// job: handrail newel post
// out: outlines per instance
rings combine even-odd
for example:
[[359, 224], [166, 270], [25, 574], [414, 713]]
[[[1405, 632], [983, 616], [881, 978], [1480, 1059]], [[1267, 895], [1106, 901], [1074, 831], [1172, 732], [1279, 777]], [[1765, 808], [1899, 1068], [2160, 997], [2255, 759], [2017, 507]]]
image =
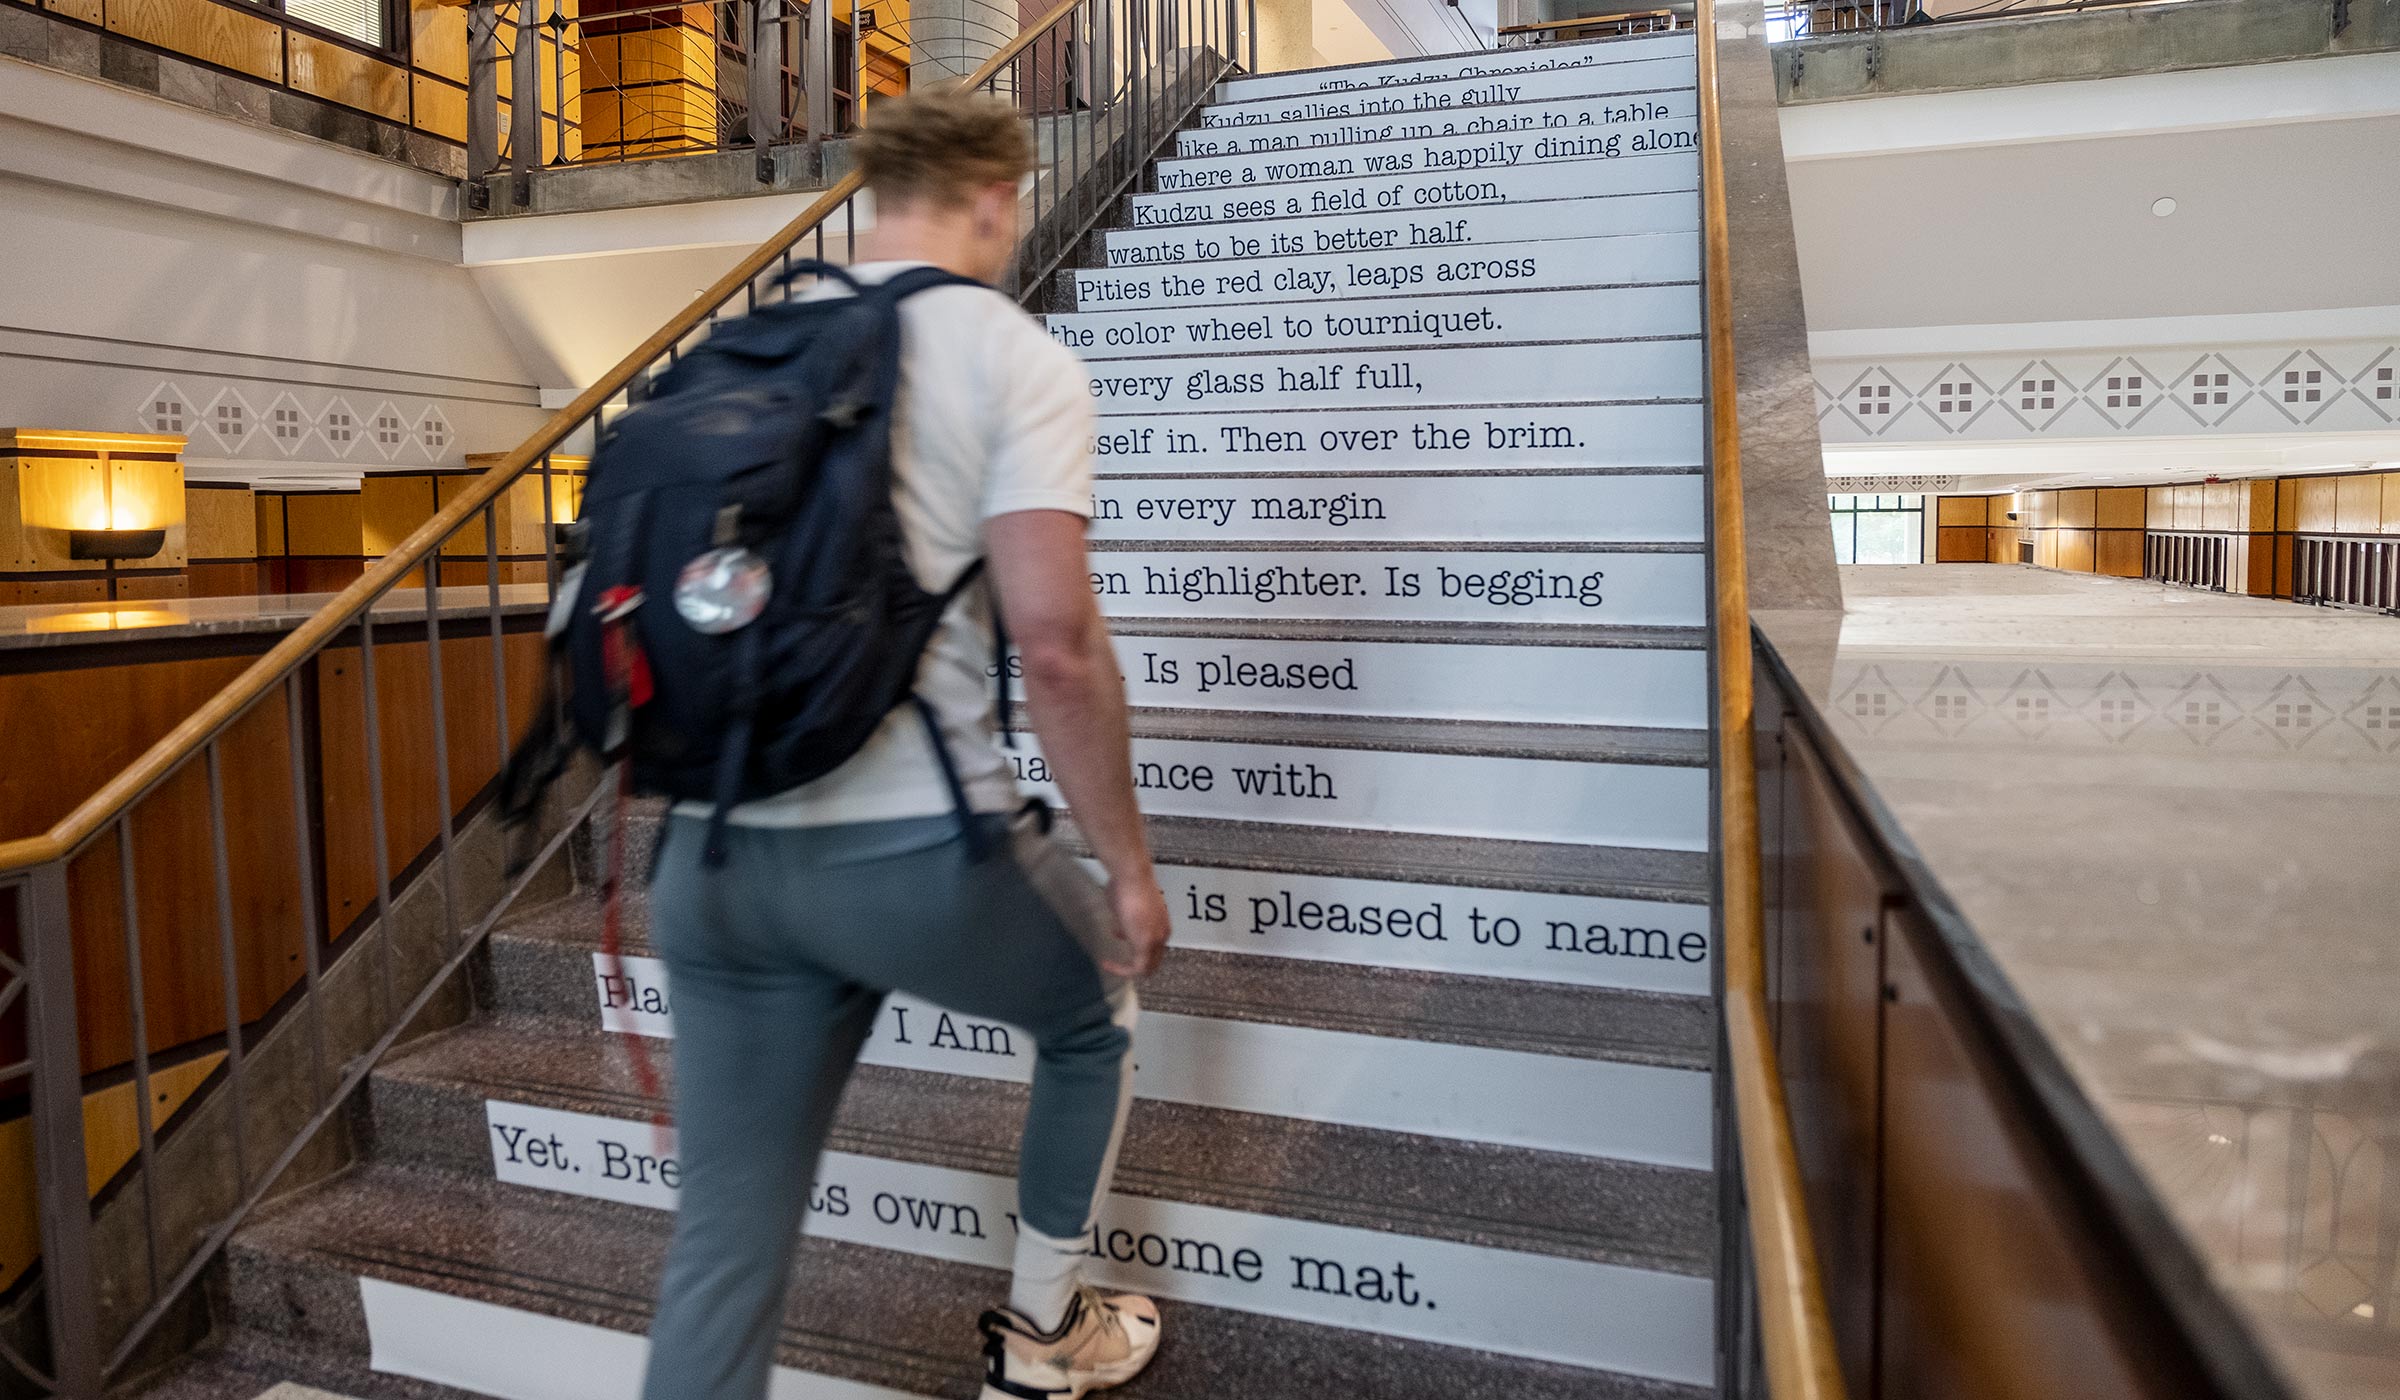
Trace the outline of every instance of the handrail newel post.
[[541, 163], [542, 123], [539, 54], [538, 0], [516, 0], [515, 46], [511, 54], [512, 78], [510, 165], [513, 207], [521, 211], [531, 204], [532, 169]]
[[31, 1068], [30, 1092], [44, 1295], [49, 1326], [54, 1390], [60, 1400], [99, 1400], [105, 1376], [105, 1348], [101, 1333], [92, 1237], [66, 855], [33, 869], [19, 894]]
[[499, 118], [497, 77], [499, 14], [497, 0], [473, 0], [467, 11], [469, 54], [467, 114], [466, 200], [470, 208], [479, 212], [490, 208], [489, 180], [499, 165]]
[[[736, 8], [736, 26], [742, 25], [741, 16], [747, 16], [747, 29], [742, 35], [747, 51], [747, 138], [753, 149], [757, 180], [763, 184], [774, 181], [772, 146], [784, 130], [782, 65], [785, 47], [782, 27], [784, 0], [744, 0]], [[813, 120], [816, 73], [804, 69], [802, 99], [811, 115], [807, 137], [812, 144], [819, 136]]]

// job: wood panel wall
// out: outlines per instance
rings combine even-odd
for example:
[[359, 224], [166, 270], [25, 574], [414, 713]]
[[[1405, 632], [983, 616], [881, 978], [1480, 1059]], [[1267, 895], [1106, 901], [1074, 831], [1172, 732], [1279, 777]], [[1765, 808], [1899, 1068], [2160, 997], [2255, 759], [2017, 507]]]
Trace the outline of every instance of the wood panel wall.
[[[301, 673], [302, 719], [296, 745], [286, 699], [279, 695], [256, 707], [218, 742], [227, 879], [241, 1019], [255, 1024], [293, 987], [304, 969], [303, 910], [313, 907], [328, 940], [338, 938], [375, 905], [359, 651], [331, 648]], [[133, 1019], [120, 835], [130, 833], [146, 1025], [152, 1050], [162, 1053], [208, 1041], [227, 1029], [213, 812], [206, 765], [196, 760], [140, 801], [121, 828], [103, 835], [69, 863], [81, 1047], [86, 1073], [123, 1065], [131, 1056]], [[0, 839], [44, 831], [234, 678], [276, 637], [266, 634], [234, 651], [196, 639], [103, 643], [0, 654], [0, 732], [49, 736], [0, 765]], [[543, 652], [537, 617], [526, 617], [504, 636], [505, 679], [495, 688], [492, 640], [484, 621], [445, 624], [442, 650], [446, 763], [454, 816], [463, 813], [496, 776], [504, 755], [495, 692], [506, 693], [511, 744], [524, 733], [536, 706]], [[441, 816], [434, 776], [445, 755], [432, 734], [427, 640], [421, 623], [379, 630], [375, 659], [389, 870], [400, 876], [438, 841]], [[319, 887], [301, 890], [291, 858], [304, 823], [319, 860]], [[305, 765], [306, 802], [295, 812], [291, 776], [295, 753]]]
[[453, 143], [464, 142], [467, 41], [463, 6], [443, 0], [412, 0], [382, 50], [287, 17], [273, 9], [225, 0], [44, 0], [48, 12], [231, 73], [302, 94]]
[[[2255, 596], [2291, 597], [2297, 536], [2384, 540], [2400, 538], [2400, 471], [2171, 483], [2154, 487], [2043, 491], [2009, 496], [1938, 496], [1937, 562], [2017, 562], [2017, 541], [2032, 542], [2037, 566], [2126, 577], [2142, 577], [2148, 535], [2205, 535], [2225, 542], [2228, 591]], [[1984, 527], [1985, 553], [1975, 554], [1975, 526]], [[2007, 523], [2005, 511], [2017, 509], [2019, 520]]]
[[261, 492], [257, 493], [259, 552], [270, 591], [302, 594], [338, 591], [361, 576], [369, 556], [361, 491]]
[[[18, 427], [0, 429], [0, 605], [106, 601], [114, 580], [120, 598], [181, 597], [187, 548], [181, 435], [107, 433]], [[71, 531], [94, 528], [162, 529], [162, 549], [148, 558], [114, 565], [72, 557]]]
[[189, 559], [186, 568], [187, 596], [200, 597], [253, 595], [269, 591], [269, 575], [260, 566], [258, 510], [250, 487], [237, 483], [186, 483], [186, 510]]

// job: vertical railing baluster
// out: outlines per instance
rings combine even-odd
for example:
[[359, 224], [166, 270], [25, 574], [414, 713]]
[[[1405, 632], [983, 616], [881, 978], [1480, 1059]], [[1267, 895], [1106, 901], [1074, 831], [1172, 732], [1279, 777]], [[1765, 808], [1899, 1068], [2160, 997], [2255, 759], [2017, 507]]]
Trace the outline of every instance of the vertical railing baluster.
[[483, 202], [474, 207], [488, 207], [488, 188], [485, 182], [495, 173], [499, 162], [499, 118], [497, 80], [499, 10], [495, 0], [473, 0], [467, 10], [469, 57], [467, 107], [467, 175], [472, 205], [479, 195]]
[[446, 952], [455, 945], [461, 923], [452, 846], [453, 807], [451, 798], [450, 757], [446, 732], [446, 705], [439, 620], [438, 590], [426, 589], [425, 624], [428, 650], [427, 665], [431, 700], [430, 713], [433, 742], [432, 766], [435, 779], [445, 932], [442, 947]]
[[130, 813], [119, 817], [116, 826], [125, 951], [141, 1187], [144, 1209], [144, 1245], [150, 1296], [154, 1301], [160, 1288], [155, 1130], [137, 885]]
[[514, 206], [521, 210], [529, 205], [532, 167], [541, 163], [541, 103], [538, 58], [538, 0], [517, 0], [518, 13], [512, 62], [511, 137], [510, 165]]
[[369, 816], [377, 916], [379, 972], [383, 1003], [379, 1020], [389, 1020], [399, 1009], [393, 965], [393, 945], [398, 935], [391, 918], [388, 837], [373, 630], [374, 602], [370, 602], [360, 616], [360, 673], [364, 718], [364, 743], [369, 789]]
[[554, 496], [552, 454], [546, 451], [542, 454], [540, 467], [543, 511], [542, 529], [546, 579], [553, 597], [560, 583], [555, 535], [557, 514]]
[[562, 0], [552, 0], [551, 41], [553, 110], [557, 131], [555, 152], [547, 163], [551, 165], [564, 165], [568, 163], [567, 142], [568, 133], [567, 98], [564, 77], [564, 54], [569, 45], [566, 33], [573, 23], [564, 16]]
[[[761, 184], [770, 181], [773, 173], [771, 147], [779, 135], [783, 91], [781, 64], [782, 36], [780, 26], [781, 0], [741, 0], [735, 7], [736, 31], [748, 45], [747, 130], [756, 162], [756, 177]], [[813, 142], [818, 136], [812, 129], [807, 136]]]
[[250, 1184], [247, 1139], [247, 1088], [242, 1039], [243, 1022], [230, 876], [230, 864], [224, 804], [220, 743], [213, 739], [203, 749], [210, 808], [211, 851], [217, 907], [219, 946], [225, 1010], [227, 1086], [231, 1096], [232, 1146], [237, 1195], [247, 1192]]
[[300, 673], [296, 670], [286, 678], [287, 739], [292, 792], [293, 844], [296, 860], [297, 895], [304, 954], [304, 980], [307, 991], [312, 1058], [311, 1069], [312, 1103], [321, 1108], [328, 1100], [327, 1073], [329, 1067], [323, 1002], [319, 993], [323, 932], [320, 922], [307, 765], [306, 729]]
[[[496, 499], [483, 510], [485, 528], [486, 592], [491, 648], [495, 719], [498, 742], [498, 763], [505, 765], [513, 741], [510, 721], [498, 562], [496, 513], [498, 503]], [[514, 491], [516, 483], [512, 481], [509, 490]]]
[[68, 881], [64, 860], [35, 868], [19, 897], [26, 1000], [35, 1187], [55, 1393], [78, 1400], [101, 1395], [105, 1363], [92, 1244]]

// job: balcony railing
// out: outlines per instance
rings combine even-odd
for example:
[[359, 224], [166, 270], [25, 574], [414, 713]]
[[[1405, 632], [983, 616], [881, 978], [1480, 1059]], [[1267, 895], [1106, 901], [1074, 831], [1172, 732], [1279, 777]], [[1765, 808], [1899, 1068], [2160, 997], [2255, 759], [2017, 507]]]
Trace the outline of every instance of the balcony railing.
[[[259, 1204], [330, 1150], [324, 1140], [370, 1072], [445, 997], [523, 881], [503, 887], [490, 845], [469, 842], [474, 795], [534, 709], [518, 686], [560, 574], [547, 529], [541, 582], [502, 584], [497, 545], [503, 497], [538, 482], [544, 520], [563, 518], [565, 459], [583, 455], [619, 412], [718, 321], [796, 291], [796, 259], [851, 259], [871, 222], [855, 172], [843, 178], [330, 601], [105, 786], [38, 836], [0, 843], [0, 1101], [29, 1112], [39, 1262], [0, 1292], [0, 1393], [94, 1400], [171, 1349], [200, 1305], [194, 1284]], [[1065, 0], [972, 66], [965, 85], [1040, 112], [1074, 112], [1046, 133], [1047, 156], [1026, 197], [1029, 232], [1002, 290], [1039, 289], [1231, 67], [1241, 0]], [[225, 1008], [207, 1085], [167, 1124], [151, 1120], [153, 1053], [165, 1048], [143, 1023], [144, 977], [214, 977]], [[86, 1095], [106, 1091], [131, 1073], [140, 1139], [129, 1161], [95, 1170], [84, 1131]], [[425, 589], [417, 583], [431, 558], [482, 553], [485, 587]], [[245, 949], [265, 924], [276, 941], [276, 985], [245, 977]], [[325, 914], [337, 882], [363, 912], [344, 930]], [[87, 1046], [92, 1024], [122, 1019], [127, 1045]], [[515, 49], [524, 93], [540, 31]], [[563, 810], [547, 830], [554, 851], [581, 815]], [[486, 44], [498, 6], [482, 9]]]
[[[904, 92], [914, 82], [958, 80], [1021, 39], [1014, 0], [957, 0], [954, 13], [911, 13], [905, 4], [871, 0], [469, 0], [468, 178], [471, 204], [488, 209], [491, 181], [511, 180], [514, 207], [525, 208], [534, 171], [735, 150], [755, 153], [761, 183], [778, 179], [777, 148], [816, 145], [857, 129], [874, 102]], [[1029, 117], [1055, 119], [1088, 113], [1123, 57], [1124, 38], [1089, 27], [1095, 20], [1049, 27], [1024, 49], [995, 93], [1019, 105]], [[1215, 0], [1208, 37], [1233, 56], [1252, 43], [1244, 6]], [[1196, 0], [1148, 0], [1149, 22], [1163, 33]]]

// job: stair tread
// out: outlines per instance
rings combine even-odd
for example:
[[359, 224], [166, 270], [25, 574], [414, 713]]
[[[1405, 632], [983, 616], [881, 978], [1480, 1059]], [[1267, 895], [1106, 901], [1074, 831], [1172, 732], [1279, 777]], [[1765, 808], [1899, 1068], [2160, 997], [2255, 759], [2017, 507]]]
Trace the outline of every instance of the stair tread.
[[[1709, 1271], [1713, 1189], [1707, 1172], [1140, 1099], [1133, 1107], [1117, 1178], [1118, 1193], [1458, 1242], [1697, 1275]], [[641, 1092], [630, 1058], [600, 1031], [524, 1016], [473, 1024], [429, 1039], [378, 1069], [377, 1114], [416, 1152], [430, 1151], [446, 1125], [456, 1151], [445, 1164], [475, 1173], [489, 1170], [488, 1143], [480, 1113], [414, 1120], [394, 1096], [410, 1089], [497, 1098], [631, 1119], [647, 1118], [665, 1105]], [[1012, 1082], [864, 1064], [857, 1069], [829, 1142], [834, 1151], [1012, 1176], [1028, 1090]], [[663, 1076], [673, 1059], [672, 1041], [648, 1046]]]
[[[359, 1170], [272, 1206], [236, 1238], [236, 1305], [246, 1326], [340, 1329], [358, 1311], [353, 1276], [363, 1275], [626, 1332], [645, 1332], [671, 1222], [664, 1213], [527, 1191], [435, 1172], [379, 1166]], [[1696, 1388], [1191, 1304], [1169, 1303], [1165, 1345], [1153, 1370], [1120, 1393], [1132, 1400], [1194, 1400], [1236, 1392], [1289, 1396], [1372, 1395], [1382, 1400], [1698, 1400]], [[998, 1270], [811, 1238], [801, 1245], [778, 1351], [786, 1366], [962, 1400], [975, 1393], [980, 1348], [972, 1320], [1005, 1291]], [[364, 1346], [356, 1329], [342, 1341]]]
[[[1706, 1069], [1712, 1058], [1713, 1004], [1705, 997], [1170, 947], [1161, 968], [1141, 987], [1145, 1007], [1179, 1014], [1318, 1028], [1404, 1040], [1420, 1040], [1675, 1068]], [[601, 911], [598, 899], [580, 896], [505, 923], [493, 936], [505, 943], [540, 943], [587, 957], [601, 947]], [[597, 992], [586, 965], [555, 986], [545, 986], [537, 1009], [597, 1024]], [[645, 903], [630, 896], [621, 915], [623, 952], [653, 957]]]
[[[1350, 828], [1297, 828], [1277, 823], [1153, 816], [1144, 821], [1155, 857], [1163, 863], [1235, 866], [1304, 874], [1362, 877], [1533, 891], [1652, 899], [1689, 903], [1706, 902], [1710, 885], [1708, 856], [1702, 852], [1447, 836]], [[1061, 818], [1061, 830], [1073, 840], [1072, 816]]]
[[[1242, 709], [1193, 709], [1144, 706], [1132, 710], [1132, 733], [1137, 737], [1414, 752], [1559, 759], [1680, 766], [1703, 766], [1710, 760], [1706, 730], [1272, 712]], [[1015, 707], [1014, 722], [1022, 729], [1029, 725], [1022, 706]]]
[[[1109, 630], [1114, 636], [1171, 636], [1323, 642], [1407, 642], [1444, 644], [1566, 646], [1704, 650], [1708, 645], [1707, 629], [1692, 627], [1586, 624], [1462, 623], [1373, 620], [1341, 622], [1245, 618], [1160, 618], [1111, 619]], [[1689, 474], [1691, 469], [1659, 468], [1655, 474]]]

